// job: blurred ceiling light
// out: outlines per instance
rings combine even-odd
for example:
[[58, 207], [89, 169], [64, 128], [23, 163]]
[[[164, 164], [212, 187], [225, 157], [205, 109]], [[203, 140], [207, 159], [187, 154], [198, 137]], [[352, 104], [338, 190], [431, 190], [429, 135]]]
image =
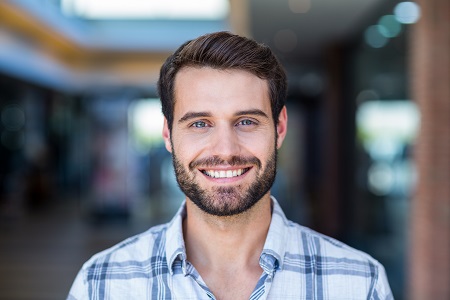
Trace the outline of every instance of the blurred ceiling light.
[[274, 43], [277, 48], [281, 51], [284, 52], [290, 52], [294, 50], [297, 45], [298, 39], [296, 34], [293, 30], [289, 29], [284, 29], [277, 31], [274, 37]]
[[400, 23], [407, 24], [411, 24], [416, 23], [419, 19], [421, 14], [420, 7], [419, 5], [413, 2], [399, 2], [394, 9], [394, 13], [396, 18]]
[[393, 38], [397, 36], [398, 36], [401, 31], [401, 25], [398, 21], [394, 15], [385, 15], [380, 19], [378, 24], [384, 28], [380, 33], [386, 37], [389, 38]]
[[306, 13], [310, 10], [311, 6], [311, 0], [289, 0], [288, 3], [290, 10], [294, 13]]
[[388, 39], [382, 33], [382, 32], [387, 30], [385, 28], [379, 25], [374, 25], [367, 28], [365, 34], [365, 40], [368, 45], [374, 48], [380, 48], [386, 45], [388, 41]]
[[208, 19], [223, 19], [227, 17], [229, 10], [229, 1], [225, 0], [198, 0], [194, 1], [176, 0], [166, 0], [162, 1], [154, 0], [67, 0], [61, 0], [62, 9], [64, 13], [84, 18], [93, 19]]

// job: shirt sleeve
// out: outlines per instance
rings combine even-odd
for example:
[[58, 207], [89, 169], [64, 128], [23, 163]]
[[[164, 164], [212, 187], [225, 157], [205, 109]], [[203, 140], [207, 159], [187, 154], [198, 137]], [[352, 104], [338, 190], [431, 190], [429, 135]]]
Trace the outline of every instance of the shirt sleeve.
[[379, 270], [377, 279], [374, 290], [370, 299], [373, 300], [394, 300], [392, 292], [390, 288], [386, 273], [384, 267], [380, 264], [378, 264], [378, 270]]
[[85, 275], [84, 269], [81, 269], [78, 273], [73, 283], [66, 300], [80, 300], [89, 299], [88, 288], [88, 287]]

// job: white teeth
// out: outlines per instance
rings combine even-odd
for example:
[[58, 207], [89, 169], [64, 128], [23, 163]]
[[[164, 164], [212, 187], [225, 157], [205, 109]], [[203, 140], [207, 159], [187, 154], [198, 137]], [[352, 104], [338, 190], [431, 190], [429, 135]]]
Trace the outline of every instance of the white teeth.
[[242, 175], [245, 171], [244, 169], [239, 169], [237, 170], [226, 170], [228, 171], [223, 170], [219, 171], [205, 170], [204, 173], [209, 176], [215, 178], [230, 178]]

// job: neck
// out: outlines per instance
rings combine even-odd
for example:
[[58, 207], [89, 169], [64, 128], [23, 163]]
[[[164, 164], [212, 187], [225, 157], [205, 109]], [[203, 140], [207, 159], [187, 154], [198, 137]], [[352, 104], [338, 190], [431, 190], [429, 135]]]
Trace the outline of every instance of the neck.
[[183, 223], [183, 230], [188, 259], [197, 269], [222, 270], [240, 267], [259, 267], [259, 257], [263, 248], [271, 220], [271, 200], [269, 194], [267, 194], [249, 210], [238, 215], [226, 217], [219, 217], [210, 215], [205, 213], [189, 200], [186, 201], [187, 216]]

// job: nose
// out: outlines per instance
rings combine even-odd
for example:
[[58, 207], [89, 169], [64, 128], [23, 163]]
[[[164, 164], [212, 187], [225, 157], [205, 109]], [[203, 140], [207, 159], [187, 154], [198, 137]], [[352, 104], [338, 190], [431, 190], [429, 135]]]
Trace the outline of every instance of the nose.
[[236, 131], [232, 126], [216, 126], [214, 131], [212, 132], [211, 141], [211, 148], [212, 154], [220, 157], [224, 159], [239, 155], [241, 148], [239, 138]]

